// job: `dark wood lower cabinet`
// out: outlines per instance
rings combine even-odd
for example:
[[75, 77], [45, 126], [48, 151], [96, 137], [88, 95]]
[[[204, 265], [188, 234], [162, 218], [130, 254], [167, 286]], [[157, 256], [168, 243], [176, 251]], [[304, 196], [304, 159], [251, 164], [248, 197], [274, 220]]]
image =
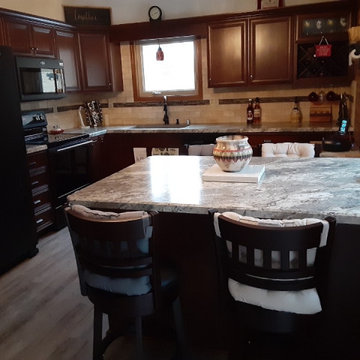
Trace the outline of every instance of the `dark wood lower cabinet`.
[[49, 185], [48, 163], [47, 150], [26, 155], [27, 157], [28, 167], [30, 176], [33, 204], [35, 225], [37, 234], [41, 233], [43, 230], [47, 229], [54, 224], [54, 213], [51, 200]]
[[[230, 134], [224, 133], [143, 133], [136, 134], [132, 133], [107, 133], [104, 137], [101, 150], [101, 157], [98, 150], [94, 152], [98, 154], [94, 159], [93, 167], [96, 174], [96, 181], [122, 169], [134, 163], [134, 159], [133, 148], [138, 147], [146, 148], [147, 156], [151, 155], [152, 148], [157, 147], [171, 147], [178, 148], [180, 155], [188, 155], [188, 145], [197, 144], [201, 144], [216, 143], [216, 138], [222, 136]], [[321, 141], [323, 137], [329, 137], [335, 132], [329, 131], [323, 131], [317, 132], [241, 132], [241, 134], [247, 136], [252, 147], [254, 156], [261, 156], [261, 144], [265, 142], [300, 142]]]

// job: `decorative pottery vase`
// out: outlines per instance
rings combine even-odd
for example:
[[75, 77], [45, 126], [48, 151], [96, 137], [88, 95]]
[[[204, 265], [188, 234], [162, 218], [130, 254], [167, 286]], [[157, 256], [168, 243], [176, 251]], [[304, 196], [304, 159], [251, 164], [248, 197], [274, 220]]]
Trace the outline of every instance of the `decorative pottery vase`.
[[238, 172], [242, 170], [250, 161], [252, 157], [253, 152], [251, 147], [248, 142], [248, 137], [240, 135], [232, 135], [228, 136], [224, 136], [216, 138], [216, 144], [213, 150], [213, 155], [218, 165], [223, 171], [230, 172]]

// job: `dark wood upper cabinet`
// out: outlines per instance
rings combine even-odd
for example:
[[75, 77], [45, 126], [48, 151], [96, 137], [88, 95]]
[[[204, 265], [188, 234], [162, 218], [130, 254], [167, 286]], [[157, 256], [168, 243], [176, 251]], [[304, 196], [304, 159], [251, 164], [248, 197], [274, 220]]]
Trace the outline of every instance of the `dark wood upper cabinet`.
[[209, 87], [216, 87], [237, 86], [247, 84], [247, 21], [237, 21], [233, 22], [227, 22], [210, 24], [208, 28], [208, 83]]
[[55, 48], [54, 29], [49, 26], [34, 22], [21, 20], [14, 17], [4, 17], [4, 28], [6, 40], [6, 44], [12, 48], [15, 54], [20, 55], [28, 55], [46, 57], [55, 57]]
[[65, 76], [66, 92], [76, 92], [81, 90], [80, 65], [79, 53], [78, 48], [78, 43], [77, 32], [68, 30], [60, 30], [56, 29], [55, 32], [55, 39], [57, 51], [57, 57], [63, 60], [64, 64], [64, 72]]
[[82, 68], [83, 91], [112, 91], [111, 67], [110, 61], [109, 42], [106, 33], [79, 32], [80, 55]]
[[285, 83], [292, 81], [293, 61], [293, 49], [292, 44], [293, 36], [292, 23], [290, 15], [280, 17], [271, 17], [210, 24], [208, 28], [208, 73], [209, 87], [219, 87], [249, 85]]
[[[317, 13], [309, 13], [296, 16], [296, 38], [294, 43], [295, 57], [296, 59], [294, 69], [295, 78], [293, 83], [297, 87], [312, 87], [315, 81], [320, 86], [334, 86], [349, 85], [351, 80], [348, 63], [349, 43], [347, 29], [352, 26], [352, 15], [349, 9]], [[316, 55], [316, 46], [321, 42], [323, 35], [325, 38], [321, 44], [329, 43], [331, 47], [331, 52], [330, 56], [320, 57]]]
[[292, 81], [293, 49], [293, 34], [291, 16], [285, 16], [283, 17], [277, 17], [258, 19], [252, 19], [249, 23], [250, 31], [249, 44], [250, 42], [249, 65], [249, 84], [266, 84], [287, 83]]
[[82, 91], [123, 91], [123, 84], [121, 68], [120, 45], [110, 43], [107, 31], [102, 32], [100, 31], [95, 32], [90, 31], [86, 32], [79, 32], [79, 40], [80, 56], [82, 83]]

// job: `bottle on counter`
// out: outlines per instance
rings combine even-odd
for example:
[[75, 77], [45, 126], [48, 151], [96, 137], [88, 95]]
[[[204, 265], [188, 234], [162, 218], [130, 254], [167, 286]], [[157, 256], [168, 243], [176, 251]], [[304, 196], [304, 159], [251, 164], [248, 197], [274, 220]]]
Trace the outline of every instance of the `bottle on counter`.
[[254, 120], [254, 116], [253, 101], [254, 100], [250, 99], [249, 100], [247, 108], [247, 124], [252, 124]]
[[348, 120], [349, 123], [349, 114], [347, 106], [347, 99], [345, 94], [341, 94], [340, 99], [339, 105], [339, 109], [337, 125], [341, 126], [342, 120]]
[[256, 123], [260, 123], [261, 121], [261, 112], [260, 101], [258, 97], [256, 97], [254, 106], [253, 111], [253, 122]]
[[294, 105], [291, 111], [290, 118], [291, 122], [296, 123], [301, 123], [302, 119], [302, 114], [299, 105], [297, 97], [295, 97], [294, 101]]

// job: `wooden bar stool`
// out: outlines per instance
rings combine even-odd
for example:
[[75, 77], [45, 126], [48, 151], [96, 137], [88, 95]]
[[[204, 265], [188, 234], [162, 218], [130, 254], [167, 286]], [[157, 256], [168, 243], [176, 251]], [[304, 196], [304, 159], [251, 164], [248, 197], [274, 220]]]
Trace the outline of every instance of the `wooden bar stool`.
[[112, 319], [119, 319], [125, 322], [131, 319], [135, 322], [136, 336], [136, 359], [144, 359], [142, 339], [142, 318], [155, 313], [168, 306], [172, 306], [174, 315], [177, 344], [177, 359], [190, 359], [190, 353], [186, 345], [180, 304], [177, 287], [177, 276], [174, 270], [161, 268], [158, 257], [158, 214], [154, 212], [148, 212], [138, 211], [119, 213], [92, 210], [80, 205], [74, 205], [65, 209], [66, 217], [75, 253], [82, 296], [87, 296], [94, 306], [93, 359], [102, 359], [106, 349], [112, 341], [123, 334], [110, 328], [103, 339], [103, 314], [107, 314]]
[[[229, 359], [254, 359], [248, 356], [249, 345], [255, 339], [259, 339], [265, 335], [298, 340], [303, 339], [307, 340], [321, 320], [326, 303], [326, 291], [329, 254], [334, 235], [335, 219], [330, 216], [324, 220], [310, 218], [306, 219], [281, 220], [261, 219], [244, 216], [231, 212], [219, 213], [212, 210], [210, 213], [214, 231], [214, 236], [217, 253], [221, 294], [221, 300], [227, 310], [232, 327], [229, 354]], [[270, 352], [274, 350], [278, 351], [276, 358], [285, 352], [285, 358], [296, 358], [298, 352], [306, 348], [305, 343], [300, 348], [286, 347], [292, 341], [288, 341], [283, 348], [270, 346]]]

